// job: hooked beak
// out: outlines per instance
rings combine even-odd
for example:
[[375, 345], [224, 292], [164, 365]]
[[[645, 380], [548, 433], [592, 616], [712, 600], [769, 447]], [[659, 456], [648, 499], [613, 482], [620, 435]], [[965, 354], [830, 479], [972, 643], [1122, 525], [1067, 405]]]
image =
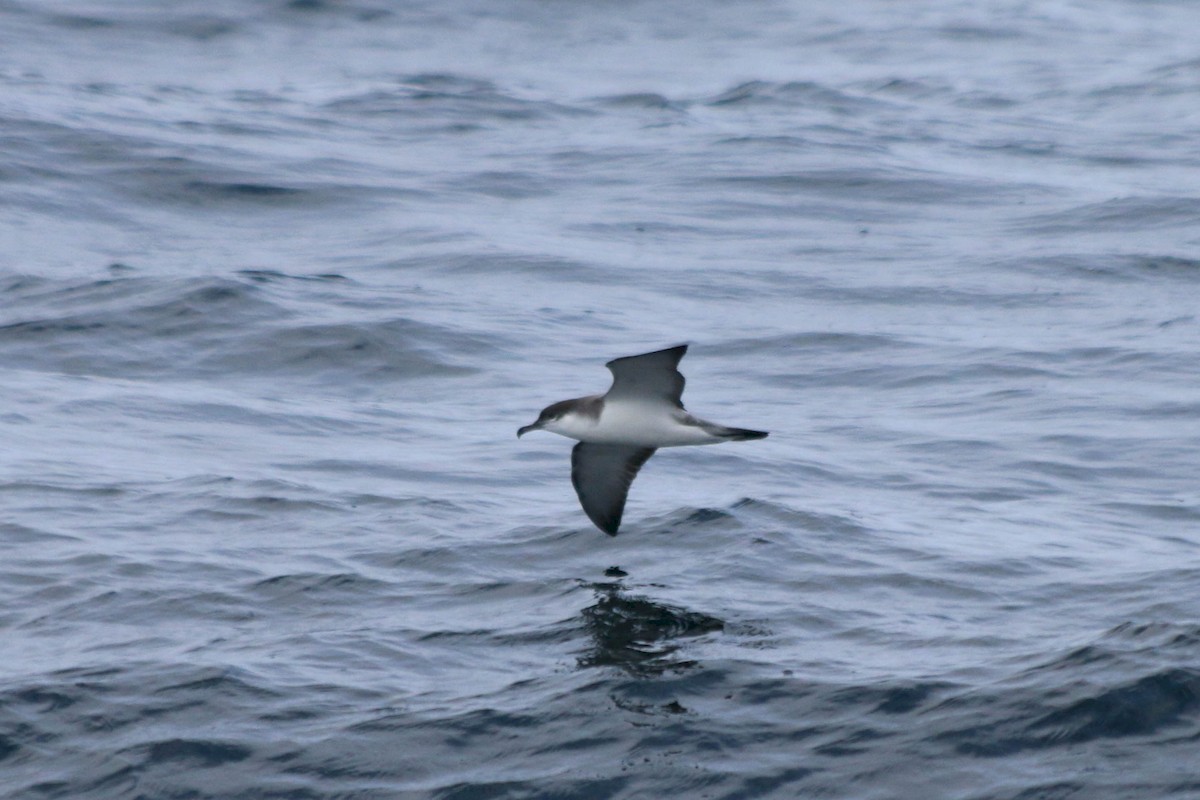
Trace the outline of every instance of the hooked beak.
[[540, 430], [543, 426], [537, 422], [534, 423], [520, 428], [517, 432], [517, 436], [519, 439], [522, 435], [531, 431]]

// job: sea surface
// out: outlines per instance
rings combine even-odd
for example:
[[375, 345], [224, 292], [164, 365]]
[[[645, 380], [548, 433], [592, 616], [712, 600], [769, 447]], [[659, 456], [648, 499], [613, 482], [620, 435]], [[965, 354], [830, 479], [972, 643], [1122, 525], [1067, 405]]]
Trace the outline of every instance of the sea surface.
[[[1200, 799], [1200, 5], [1189, 0], [1067, 2], [694, 0], [291, 0], [0, 0], [0, 798], [26, 800], [833, 798], [1007, 800]], [[546, 433], [515, 438], [547, 403], [608, 388], [606, 360], [689, 342], [687, 408], [719, 423], [772, 431], [765, 441], [659, 451], [634, 484], [619, 537], [602, 535], [581, 512], [569, 482], [569, 441]]]

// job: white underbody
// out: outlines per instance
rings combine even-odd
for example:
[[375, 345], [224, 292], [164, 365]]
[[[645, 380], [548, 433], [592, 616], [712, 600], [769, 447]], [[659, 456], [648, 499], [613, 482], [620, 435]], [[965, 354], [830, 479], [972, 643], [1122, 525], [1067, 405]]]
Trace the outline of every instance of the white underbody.
[[586, 414], [571, 413], [545, 424], [544, 429], [582, 442], [601, 444], [615, 444], [655, 448], [719, 443], [727, 440], [707, 432], [698, 425], [698, 421], [684, 410], [665, 402], [639, 401], [606, 399], [598, 420]]

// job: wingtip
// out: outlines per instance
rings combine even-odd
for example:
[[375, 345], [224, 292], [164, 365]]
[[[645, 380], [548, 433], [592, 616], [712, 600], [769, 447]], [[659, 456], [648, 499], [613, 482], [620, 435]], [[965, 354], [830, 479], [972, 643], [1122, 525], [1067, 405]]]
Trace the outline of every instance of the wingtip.
[[589, 518], [598, 529], [610, 536], [615, 537], [618, 533], [621, 522], [620, 516], [614, 519], [610, 518], [598, 518], [594, 517], [589, 514]]
[[691, 344], [686, 342], [677, 345], [631, 356], [618, 357], [607, 362], [606, 367], [611, 367], [617, 362], [623, 361], [627, 359], [640, 358], [662, 354], [670, 354], [674, 356], [677, 364], [687, 352]]

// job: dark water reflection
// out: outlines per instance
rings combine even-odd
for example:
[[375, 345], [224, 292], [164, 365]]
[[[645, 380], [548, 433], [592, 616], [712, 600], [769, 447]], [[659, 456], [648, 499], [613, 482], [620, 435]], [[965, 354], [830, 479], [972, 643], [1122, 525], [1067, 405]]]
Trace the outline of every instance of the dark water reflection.
[[588, 650], [580, 656], [577, 663], [580, 668], [615, 666], [633, 676], [644, 677], [659, 675], [669, 670], [680, 670], [696, 666], [696, 661], [675, 656], [681, 645], [677, 640], [724, 630], [724, 622], [712, 616], [680, 607], [656, 602], [644, 596], [627, 593], [619, 580], [592, 584], [597, 601], [582, 610], [581, 615], [591, 641]]

